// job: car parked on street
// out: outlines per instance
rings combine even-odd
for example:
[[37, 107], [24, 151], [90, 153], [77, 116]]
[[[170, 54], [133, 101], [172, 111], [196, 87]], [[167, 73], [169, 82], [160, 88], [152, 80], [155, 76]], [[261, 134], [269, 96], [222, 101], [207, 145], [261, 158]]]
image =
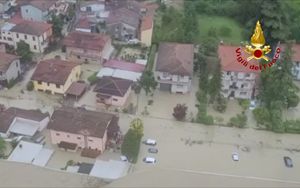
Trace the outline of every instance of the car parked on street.
[[152, 164], [156, 163], [156, 159], [152, 157], [146, 157], [142, 160], [146, 163], [150, 163]]
[[143, 143], [147, 145], [154, 146], [158, 143], [155, 142], [157, 141], [153, 139], [148, 139], [143, 142]]
[[232, 155], [232, 160], [235, 161], [239, 161], [239, 156], [237, 152], [233, 152]]
[[283, 156], [285, 157], [283, 158], [284, 160], [284, 164], [285, 162], [286, 167], [291, 168], [293, 167], [293, 163], [291, 158], [287, 156]]
[[149, 148], [148, 151], [150, 153], [158, 153], [158, 149], [156, 148]]

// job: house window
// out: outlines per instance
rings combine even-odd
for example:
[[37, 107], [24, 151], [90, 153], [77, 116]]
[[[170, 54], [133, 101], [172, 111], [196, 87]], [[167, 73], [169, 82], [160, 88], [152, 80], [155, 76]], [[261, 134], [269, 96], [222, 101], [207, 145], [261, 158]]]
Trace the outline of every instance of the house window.
[[43, 83], [40, 81], [38, 81], [38, 84], [41, 85]]
[[35, 37], [34, 36], [32, 37], [33, 41], [35, 41]]
[[8, 32], [8, 36], [9, 35], [12, 33]]
[[34, 47], [35, 51], [37, 48], [35, 44]]
[[6, 37], [3, 37], [4, 40], [6, 40]]
[[7, 41], [12, 41], [12, 38], [10, 37], [6, 38], [9, 40]]
[[229, 71], [227, 71], [227, 75], [230, 75], [232, 73]]
[[113, 97], [113, 101], [118, 101], [118, 99], [114, 98]]
[[244, 88], [244, 84], [243, 85], [242, 83], [241, 88]]
[[81, 58], [78, 54], [77, 58], [80, 59]]
[[92, 142], [94, 141], [90, 139], [87, 141]]
[[56, 84], [56, 88], [60, 88], [60, 85], [58, 84]]
[[18, 63], [16, 63], [16, 67], [18, 67]]
[[60, 134], [58, 133], [56, 133], [56, 136], [60, 136]]
[[1, 39], [2, 39], [1, 35], [0, 38]]
[[24, 35], [24, 39], [27, 40], [27, 35]]
[[78, 140], [81, 140], [81, 137], [77, 137]]
[[168, 77], [169, 74], [165, 72], [163, 73], [163, 77]]
[[16, 34], [16, 37], [19, 38], [19, 34]]
[[50, 86], [50, 83], [47, 83], [48, 86]]
[[178, 89], [179, 88], [183, 88], [183, 85], [176, 85]]
[[68, 139], [70, 136], [71, 135], [67, 135]]
[[240, 92], [240, 95], [246, 95], [248, 93], [246, 92]]

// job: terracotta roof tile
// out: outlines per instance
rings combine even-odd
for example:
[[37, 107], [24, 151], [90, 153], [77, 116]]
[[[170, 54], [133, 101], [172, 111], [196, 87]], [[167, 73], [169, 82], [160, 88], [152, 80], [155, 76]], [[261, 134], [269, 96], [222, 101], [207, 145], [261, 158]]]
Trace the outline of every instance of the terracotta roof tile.
[[63, 42], [66, 47], [72, 47], [84, 49], [97, 50], [102, 51], [107, 43], [110, 39], [110, 38], [108, 35], [102, 34], [91, 33], [75, 31], [75, 32], [70, 33], [67, 37], [66, 36]]
[[142, 73], [144, 71], [145, 67], [145, 65], [133, 63], [119, 60], [113, 59], [111, 59], [109, 60], [103, 64], [104, 67], [108, 67], [110, 68], [123, 70], [135, 72]]
[[143, 18], [141, 24], [141, 31], [143, 31], [151, 29], [153, 26], [153, 20], [151, 16], [147, 16]]
[[[254, 70], [249, 68], [249, 64], [248, 63], [248, 67], [246, 67], [241, 64], [237, 61], [236, 53], [236, 49], [237, 49], [241, 46], [233, 46], [223, 45], [219, 45], [218, 49], [218, 53], [220, 60], [220, 62], [222, 66], [222, 70], [224, 71], [243, 72], [250, 73], [252, 72], [257, 73], [261, 72], [258, 70]], [[249, 62], [249, 63], [257, 65], [259, 63], [254, 59]], [[247, 57], [244, 51], [242, 51], [242, 53], [243, 59], [247, 59]]]
[[194, 48], [193, 44], [168, 43], [166, 42], [159, 45], [157, 62], [156, 65], [156, 71], [167, 72], [171, 74], [192, 76], [193, 74], [194, 49]]
[[94, 92], [101, 93], [99, 94], [110, 96], [118, 96], [123, 97], [131, 86], [133, 82], [134, 81], [123, 79], [110, 77], [104, 76], [106, 77], [102, 77], [97, 83], [96, 87], [94, 88]]
[[14, 32], [27, 34], [40, 36], [41, 35], [47, 31], [52, 28], [52, 24], [45, 23], [41, 22], [37, 22], [33, 21], [23, 20], [11, 29], [11, 32]]
[[[292, 47], [292, 53], [293, 51], [292, 60], [295, 62], [300, 62], [300, 44], [293, 44]], [[285, 44], [280, 44], [280, 46], [279, 46], [282, 52], [283, 52], [285, 48]]]
[[47, 60], [41, 61], [38, 65], [31, 79], [33, 80], [63, 85], [72, 71], [76, 66], [80, 66], [78, 64], [66, 61], [55, 59], [51, 59]]
[[19, 59], [19, 57], [14, 55], [1, 52], [0, 53], [0, 71], [5, 72], [6, 72], [10, 65], [14, 60]]
[[103, 138], [105, 132], [111, 121], [115, 115], [107, 113], [101, 112], [91, 111], [80, 108], [63, 107], [54, 111], [52, 116], [48, 125], [48, 129], [58, 131], [67, 132], [75, 134], [85, 135], [94, 137]]

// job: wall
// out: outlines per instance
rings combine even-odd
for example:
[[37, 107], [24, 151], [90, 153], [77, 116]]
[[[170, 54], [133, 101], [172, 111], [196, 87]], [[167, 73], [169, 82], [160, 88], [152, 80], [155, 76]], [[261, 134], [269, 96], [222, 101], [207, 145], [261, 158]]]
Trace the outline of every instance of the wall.
[[171, 84], [171, 92], [174, 93], [184, 93], [184, 94], [189, 92], [191, 88], [191, 78], [190, 76], [186, 76], [172, 75], [167, 73], [164, 74], [163, 72], [155, 71], [154, 76], [155, 74], [155, 78], [158, 83], [162, 83]]
[[[33, 5], [23, 5], [25, 6], [21, 6], [21, 14], [22, 18], [27, 20], [38, 21], [42, 22], [43, 21], [47, 21], [44, 18], [44, 14], [41, 10], [37, 8], [32, 6]], [[46, 15], [48, 13], [46, 10]]]
[[74, 67], [72, 71], [66, 81], [64, 85], [60, 85], [59, 89], [58, 87], [57, 89], [56, 84], [50, 83], [42, 82], [42, 84], [38, 84], [38, 82], [37, 81], [33, 81], [35, 91], [36, 90], [44, 90], [42, 91], [50, 90], [52, 94], [58, 93], [59, 94], [64, 94], [73, 82], [78, 81], [80, 77], [81, 72], [81, 68], [79, 64], [78, 66]]
[[[15, 48], [17, 48], [17, 43], [21, 41], [23, 41], [30, 45], [30, 51], [37, 53], [43, 53], [45, 48], [42, 44], [41, 44], [43, 40], [42, 41], [43, 36], [28, 35], [28, 34], [17, 33], [13, 32], [13, 36], [14, 44]], [[36, 39], [34, 40], [33, 41], [33, 36]], [[27, 36], [27, 39], [25, 39], [25, 36]]]
[[[66, 51], [67, 59], [70, 59], [68, 60], [73, 61], [79, 63], [83, 63], [87, 60], [90, 63], [99, 63], [101, 62], [102, 52], [100, 51], [84, 49], [71, 47], [66, 47]], [[77, 57], [79, 56], [80, 58]]]
[[11, 63], [7, 71], [6, 72], [6, 77], [8, 81], [16, 79], [21, 74], [20, 61], [19, 59], [16, 60], [12, 62], [14, 63]]

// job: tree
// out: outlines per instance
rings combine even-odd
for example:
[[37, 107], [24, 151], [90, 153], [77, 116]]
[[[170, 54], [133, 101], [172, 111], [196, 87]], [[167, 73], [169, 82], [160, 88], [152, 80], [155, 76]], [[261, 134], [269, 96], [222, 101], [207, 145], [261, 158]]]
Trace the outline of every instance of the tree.
[[50, 23], [52, 24], [53, 35], [58, 38], [62, 37], [63, 21], [60, 16], [52, 15], [52, 17], [50, 18], [52, 18]]
[[226, 98], [225, 98], [220, 94], [219, 93], [214, 103], [213, 108], [217, 111], [222, 113], [226, 111], [227, 106], [227, 102]]
[[140, 80], [138, 81], [140, 86], [145, 90], [147, 96], [150, 92], [152, 92], [156, 89], [157, 85], [157, 82], [156, 82], [152, 71], [148, 70], [146, 70], [143, 74]]
[[252, 112], [254, 116], [254, 117], [258, 124], [267, 125], [267, 127], [270, 121], [270, 114], [268, 109], [264, 107], [259, 107], [255, 109]]
[[26, 84], [28, 85], [26, 86], [28, 91], [32, 91], [34, 89], [34, 85], [32, 81], [30, 81]]
[[187, 106], [184, 104], [177, 104], [173, 109], [173, 116], [177, 119], [175, 120], [179, 120], [180, 121], [185, 119], [187, 112]]
[[132, 121], [130, 125], [130, 129], [132, 129], [137, 135], [142, 137], [143, 135], [143, 131], [144, 129], [142, 120], [140, 118], [136, 118], [133, 120]]
[[229, 122], [228, 125], [231, 126], [237, 127], [240, 128], [244, 128], [246, 126], [247, 120], [247, 116], [244, 114], [237, 114], [236, 117], [232, 117]]
[[6, 144], [3, 138], [0, 137], [0, 157], [4, 157], [6, 148]]
[[21, 58], [21, 62], [28, 62], [32, 61], [32, 57], [33, 55], [31, 51], [30, 52], [30, 48], [29, 44], [28, 44], [25, 42], [21, 40], [21, 41], [17, 43], [17, 51], [16, 49], [17, 55], [19, 55]]
[[135, 163], [136, 163], [138, 157], [140, 146], [141, 136], [140, 138], [133, 129], [129, 129], [127, 133], [125, 134], [123, 142], [121, 146], [121, 151], [122, 155], [125, 155], [130, 162]]
[[194, 42], [199, 32], [198, 27], [198, 20], [194, 18], [197, 18], [197, 15], [194, 4], [192, 1], [184, 1], [184, 15], [182, 23], [184, 35], [183, 34], [184, 40], [183, 42], [187, 42], [189, 43]]
[[250, 102], [250, 101], [246, 99], [243, 99], [239, 100], [239, 105], [242, 107], [243, 111], [247, 110], [249, 108]]

